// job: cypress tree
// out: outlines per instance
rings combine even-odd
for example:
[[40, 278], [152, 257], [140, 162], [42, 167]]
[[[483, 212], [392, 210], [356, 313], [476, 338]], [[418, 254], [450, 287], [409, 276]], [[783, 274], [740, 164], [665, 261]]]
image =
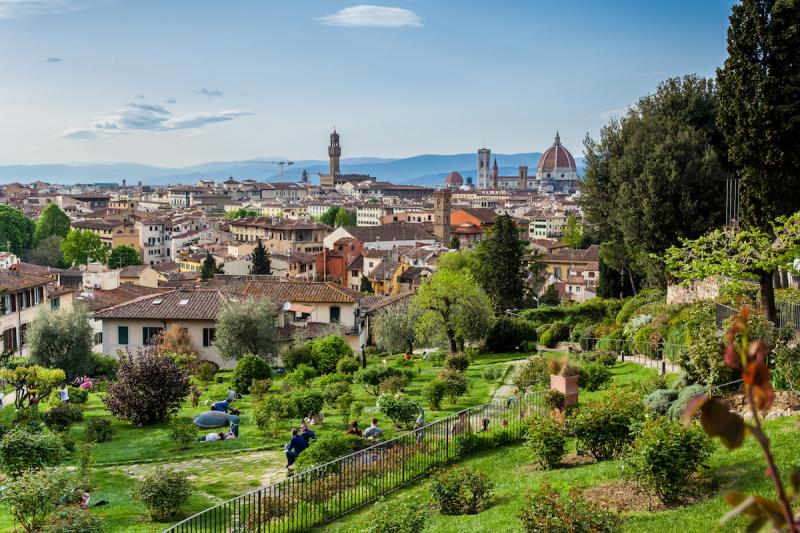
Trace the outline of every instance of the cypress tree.
[[252, 255], [252, 265], [250, 269], [250, 273], [256, 275], [269, 275], [271, 272], [271, 264], [269, 256], [260, 238], [257, 238], [257, 243]]
[[204, 259], [201, 267], [201, 281], [207, 281], [214, 277], [214, 274], [218, 272], [217, 268], [216, 261], [212, 255], [208, 250]]
[[526, 290], [526, 274], [525, 262], [527, 255], [527, 242], [520, 239], [519, 232], [511, 216], [507, 215], [498, 215], [488, 237], [480, 242], [477, 249], [478, 267], [477, 278], [482, 287], [492, 300], [496, 309], [502, 311], [506, 309], [519, 308], [524, 301]]

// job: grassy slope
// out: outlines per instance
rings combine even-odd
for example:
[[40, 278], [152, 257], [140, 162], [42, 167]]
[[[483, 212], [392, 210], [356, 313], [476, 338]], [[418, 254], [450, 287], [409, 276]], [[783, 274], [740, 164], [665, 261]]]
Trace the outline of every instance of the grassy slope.
[[[482, 453], [462, 463], [489, 474], [496, 484], [494, 504], [486, 511], [474, 516], [444, 516], [434, 513], [427, 530], [439, 533], [484, 531], [505, 532], [520, 531], [516, 515], [527, 487], [536, 487], [545, 478], [559, 490], [566, 492], [573, 486], [592, 486], [620, 478], [620, 461], [611, 461], [545, 472], [537, 470], [531, 463], [530, 455], [523, 446], [510, 446]], [[775, 498], [771, 481], [763, 476], [765, 464], [759, 448], [751, 437], [741, 449], [730, 452], [719, 446], [708, 463], [720, 485], [719, 490], [697, 504], [656, 513], [641, 512], [625, 515], [624, 531], [637, 532], [672, 532], [739, 531], [744, 529], [744, 520], [734, 521], [724, 528], [718, 528], [719, 519], [729, 509], [721, 498], [721, 494], [730, 489]], [[799, 417], [788, 417], [768, 422], [766, 427], [773, 444], [779, 467], [785, 475], [791, 468], [800, 466]], [[368, 507], [329, 525], [321, 531], [336, 533], [352, 532], [367, 519]], [[407, 496], [427, 498], [427, 486], [424, 480], [388, 499]]]
[[[282, 472], [281, 448], [288, 438], [275, 440], [264, 437], [251, 423], [248, 413], [251, 407], [250, 398], [237, 402], [243, 413], [239, 439], [209, 443], [193, 443], [188, 451], [176, 451], [170, 437], [168, 423], [144, 428], [135, 428], [126, 423], [113, 421], [117, 433], [113, 440], [96, 446], [93, 456], [98, 466], [92, 478], [97, 489], [92, 493], [92, 501], [107, 500], [110, 504], [94, 510], [106, 520], [106, 531], [146, 532], [162, 530], [164, 525], [146, 522], [144, 507], [128, 497], [135, 477], [159, 465], [140, 464], [152, 462], [163, 464], [178, 463], [195, 481], [197, 492], [186, 508], [187, 514], [194, 513], [274, 480], [263, 475], [265, 471]], [[432, 421], [470, 406], [488, 402], [501, 380], [488, 382], [481, 376], [489, 365], [508, 366], [501, 362], [521, 358], [521, 354], [492, 354], [479, 357], [467, 371], [471, 384], [470, 392], [453, 405], [445, 403], [441, 411], [426, 411], [426, 419]], [[70, 437], [80, 445], [85, 441], [84, 433], [87, 420], [93, 417], [109, 417], [98, 394], [91, 394], [85, 410], [85, 420], [70, 429]], [[357, 385], [353, 385], [354, 395], [368, 406], [361, 418], [362, 426], [375, 415], [389, 436], [398, 432], [384, 416], [373, 411], [374, 398]], [[418, 362], [420, 371], [406, 390], [407, 394], [427, 407], [419, 395], [422, 386], [434, 377], [439, 368], [428, 362]], [[335, 413], [326, 417], [324, 425], [315, 429], [319, 434], [341, 431], [345, 420]], [[230, 379], [230, 372], [222, 372], [223, 385], [211, 385], [200, 401], [221, 399], [210, 395], [217, 389], [224, 390]], [[186, 402], [177, 416], [189, 419], [208, 408], [202, 404], [194, 409]], [[14, 525], [5, 509], [0, 508], [0, 531], [11, 531]], [[8, 406], [0, 414], [0, 420], [8, 425], [13, 417], [13, 407]], [[246, 451], [254, 449], [271, 450], [270, 456]], [[276, 378], [272, 391], [280, 391], [280, 378]], [[283, 424], [283, 434], [288, 434], [292, 421]], [[74, 466], [77, 453], [66, 464]]]

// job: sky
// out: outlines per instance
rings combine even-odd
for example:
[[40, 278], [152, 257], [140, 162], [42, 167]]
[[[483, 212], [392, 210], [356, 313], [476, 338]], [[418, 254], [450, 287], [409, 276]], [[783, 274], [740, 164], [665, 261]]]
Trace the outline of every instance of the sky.
[[344, 157], [399, 157], [472, 152], [484, 145], [499, 153], [544, 151], [558, 129], [564, 146], [580, 156], [584, 136], [598, 137], [601, 126], [669, 77], [693, 73], [710, 77], [726, 58], [725, 37], [732, 0], [607, 1], [548, 1], [394, 0], [364, 4], [335, 0], [208, 1], [204, 0], [0, 0], [0, 164], [19, 164], [120, 161], [172, 166], [268, 157], [325, 159], [329, 132], [335, 126], [341, 135]]

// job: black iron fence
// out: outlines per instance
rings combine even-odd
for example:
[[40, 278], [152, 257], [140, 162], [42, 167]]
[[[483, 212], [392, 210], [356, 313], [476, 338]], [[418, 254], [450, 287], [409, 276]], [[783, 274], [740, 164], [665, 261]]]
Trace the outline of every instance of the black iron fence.
[[800, 333], [800, 304], [791, 302], [778, 300], [776, 304], [778, 315], [778, 327], [783, 328], [791, 328], [796, 334]]
[[201, 512], [169, 528], [164, 532], [232, 532], [284, 533], [307, 530], [330, 521], [371, 502], [427, 474], [433, 469], [471, 452], [518, 440], [524, 435], [526, 421], [532, 414], [545, 414], [544, 391], [535, 391], [505, 400], [501, 400], [467, 409], [387, 441], [363, 449], [333, 461], [296, 474], [286, 479], [235, 498]]
[[685, 345], [679, 344], [667, 343], [661, 340], [651, 340], [637, 341], [625, 339], [599, 338], [583, 338], [579, 344], [582, 351], [605, 350], [617, 354], [618, 360], [635, 362], [640, 365], [658, 369], [660, 373], [679, 372], [680, 368], [677, 363], [685, 349]]

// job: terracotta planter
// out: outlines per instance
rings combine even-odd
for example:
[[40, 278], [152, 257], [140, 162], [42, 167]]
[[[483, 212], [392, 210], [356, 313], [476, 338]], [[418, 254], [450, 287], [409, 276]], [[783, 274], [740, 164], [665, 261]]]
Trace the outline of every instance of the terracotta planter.
[[559, 391], [566, 395], [564, 406], [577, 405], [579, 392], [578, 381], [579, 375], [565, 377], [557, 375], [550, 375], [551, 388]]

